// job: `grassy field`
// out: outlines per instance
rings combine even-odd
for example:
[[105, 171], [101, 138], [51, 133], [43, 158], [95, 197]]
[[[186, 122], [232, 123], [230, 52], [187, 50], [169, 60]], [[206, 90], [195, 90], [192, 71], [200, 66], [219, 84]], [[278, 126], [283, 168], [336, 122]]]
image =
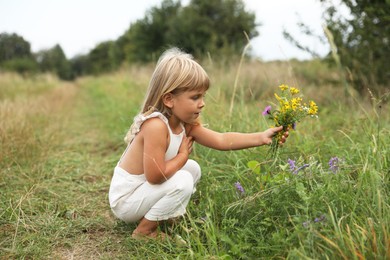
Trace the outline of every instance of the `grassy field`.
[[[364, 99], [345, 94], [345, 85], [339, 83], [338, 73], [327, 68], [319, 62], [303, 63], [244, 63], [238, 75], [236, 63], [220, 66], [207, 61], [203, 64], [210, 75], [213, 84], [206, 98], [206, 106], [202, 119], [210, 128], [221, 131], [260, 131], [268, 128], [268, 123], [261, 115], [261, 110], [272, 101], [278, 85], [284, 83], [298, 87], [308, 99], [316, 100], [320, 110], [318, 119], [306, 119], [298, 125], [275, 160], [267, 160], [268, 146], [239, 151], [219, 152], [196, 145], [192, 157], [202, 166], [202, 179], [188, 206], [188, 213], [180, 223], [172, 227], [161, 227], [174, 238], [168, 241], [135, 241], [129, 236], [136, 225], [123, 223], [113, 217], [108, 204], [108, 191], [113, 169], [125, 146], [123, 138], [141, 104], [153, 66], [129, 67], [113, 74], [82, 78], [73, 83], [61, 82], [49, 75], [41, 75], [25, 78], [12, 74], [0, 74], [0, 259], [287, 259], [390, 259], [389, 155], [390, 133], [389, 107], [383, 98], [369, 96]], [[293, 174], [290, 169], [291, 159], [297, 167], [308, 166]], [[257, 161], [258, 169], [254, 171], [247, 165]], [[238, 181], [243, 188], [244, 193], [235, 188]]]

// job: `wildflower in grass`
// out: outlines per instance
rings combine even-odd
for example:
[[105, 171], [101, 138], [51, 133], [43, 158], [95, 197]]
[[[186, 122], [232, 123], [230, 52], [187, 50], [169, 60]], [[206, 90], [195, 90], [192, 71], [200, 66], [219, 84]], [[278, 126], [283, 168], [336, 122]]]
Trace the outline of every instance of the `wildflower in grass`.
[[296, 167], [295, 165], [295, 161], [290, 159], [288, 159], [288, 162], [290, 169], [291, 172], [294, 172]]
[[316, 223], [320, 222], [324, 222], [326, 220], [326, 216], [324, 214], [322, 215], [321, 216], [314, 219], [315, 224]]
[[310, 166], [309, 164], [305, 164], [299, 167], [296, 166], [296, 164], [295, 160], [288, 159], [288, 161], [287, 161], [289, 165], [290, 169], [290, 171], [294, 174], [298, 174], [298, 172]]
[[310, 221], [306, 221], [301, 224], [306, 228], [308, 228], [310, 224]]
[[297, 168], [294, 172], [296, 174], [300, 171], [310, 166], [309, 164], [305, 164]]
[[[313, 222], [315, 223], [319, 223], [324, 222], [326, 221], [326, 217], [323, 213], [320, 217], [316, 217]], [[302, 223], [302, 225], [306, 228], [310, 227], [309, 226], [312, 222], [309, 220]]]
[[236, 181], [235, 186], [240, 195], [242, 195], [246, 192], [245, 191], [241, 184], [239, 183], [241, 182], [237, 182]]
[[283, 84], [279, 86], [280, 93], [274, 93], [274, 95], [279, 104], [279, 108], [272, 110], [271, 106], [267, 106], [261, 114], [273, 121], [273, 125], [277, 127], [282, 125], [284, 131], [279, 132], [274, 138], [270, 150], [271, 156], [274, 157], [277, 152], [279, 147], [279, 143], [283, 135], [283, 132], [289, 129], [295, 130], [296, 126], [298, 122], [305, 117], [309, 116], [313, 117], [317, 117], [318, 112], [318, 108], [317, 104], [313, 101], [309, 101], [308, 104], [303, 101], [302, 94], [299, 97], [300, 89]]
[[341, 160], [337, 157], [332, 157], [329, 161], [329, 168], [333, 173], [337, 173], [339, 170], [339, 165]]

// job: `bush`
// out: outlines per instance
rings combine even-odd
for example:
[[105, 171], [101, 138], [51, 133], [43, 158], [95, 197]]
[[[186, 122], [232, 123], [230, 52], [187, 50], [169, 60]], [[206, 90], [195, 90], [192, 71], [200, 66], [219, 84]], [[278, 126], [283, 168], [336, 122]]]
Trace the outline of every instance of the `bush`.
[[17, 58], [15, 59], [9, 60], [4, 62], [4, 63], [0, 66], [6, 70], [10, 71], [14, 71], [22, 74], [30, 72], [34, 73], [38, 71], [38, 65], [33, 59], [23, 58]]

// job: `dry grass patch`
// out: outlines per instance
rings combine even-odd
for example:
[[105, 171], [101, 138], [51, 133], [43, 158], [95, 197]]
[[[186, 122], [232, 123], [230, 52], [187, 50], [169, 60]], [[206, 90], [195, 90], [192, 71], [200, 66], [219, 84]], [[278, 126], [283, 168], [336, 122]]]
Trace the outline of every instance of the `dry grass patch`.
[[37, 150], [44, 151], [45, 144], [54, 142], [57, 137], [57, 132], [61, 129], [68, 119], [62, 115], [68, 113], [72, 106], [72, 101], [76, 95], [77, 89], [73, 84], [65, 83], [33, 98], [27, 98], [21, 97], [13, 99], [4, 99], [0, 101], [0, 121], [2, 122], [0, 126], [0, 140], [2, 149], [0, 151], [0, 158], [11, 160], [22, 157], [24, 153], [32, 154], [37, 154]]

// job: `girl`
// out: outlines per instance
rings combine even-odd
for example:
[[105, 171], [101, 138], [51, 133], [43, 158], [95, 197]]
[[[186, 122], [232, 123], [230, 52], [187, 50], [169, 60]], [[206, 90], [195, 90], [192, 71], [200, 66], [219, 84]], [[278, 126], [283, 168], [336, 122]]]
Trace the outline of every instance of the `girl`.
[[[194, 140], [204, 146], [219, 150], [231, 150], [247, 148], [270, 144], [274, 135], [283, 129], [282, 127], [271, 128], [263, 132], [251, 133], [239, 133], [233, 132], [219, 133], [206, 128], [199, 123], [199, 117], [204, 105], [204, 96], [209, 87], [209, 78], [203, 68], [195, 61], [191, 55], [183, 52], [175, 47], [166, 51], [160, 58], [151, 79], [140, 114], [136, 117], [125, 138], [128, 145], [114, 170], [109, 192], [109, 198], [110, 206], [115, 216], [126, 222], [140, 222], [131, 236], [135, 238], [148, 237], [155, 238], [159, 235], [164, 236], [164, 233], [157, 233], [158, 222], [174, 218], [184, 214], [191, 195], [195, 190], [195, 186], [201, 175], [200, 165], [189, 158]], [[285, 132], [281, 142], [285, 142], [289, 132]]]

